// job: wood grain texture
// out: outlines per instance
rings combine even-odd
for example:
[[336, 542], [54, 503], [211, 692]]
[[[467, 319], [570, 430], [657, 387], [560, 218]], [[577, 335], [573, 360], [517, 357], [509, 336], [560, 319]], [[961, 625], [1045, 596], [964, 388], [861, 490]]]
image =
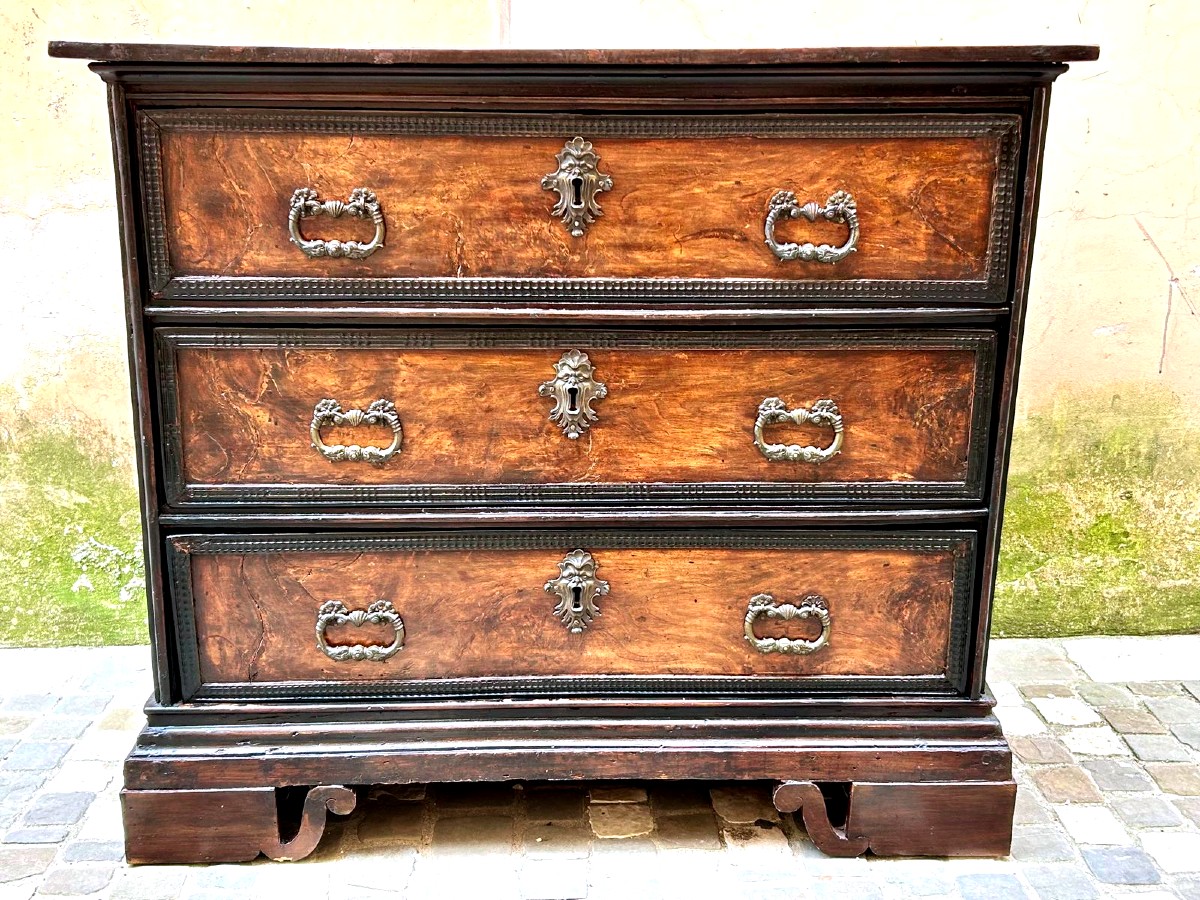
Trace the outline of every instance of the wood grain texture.
[[329, 811], [342, 816], [352, 812], [357, 801], [353, 791], [340, 785], [318, 785], [305, 794], [296, 832], [289, 840], [282, 840], [276, 791], [271, 787], [234, 790], [121, 790], [127, 860], [131, 864], [171, 864], [251, 861], [261, 854], [275, 860], [299, 860], [311, 854], [323, 836]]
[[279, 840], [275, 789], [264, 787], [227, 790], [121, 790], [126, 861], [130, 864], [170, 864], [250, 861], [260, 855], [264, 841]]
[[879, 856], [937, 856], [942, 857], [1007, 856], [1010, 850], [1017, 783], [1010, 781], [935, 783], [854, 783], [850, 786], [848, 815], [844, 829], [832, 828], [821, 790], [811, 782], [785, 782], [774, 791], [774, 803], [782, 812], [800, 812], [810, 839], [827, 855], [843, 857], [859, 856], [869, 849]]
[[[956, 346], [871, 346], [831, 341], [830, 345], [799, 349], [589, 347], [588, 354], [609, 395], [593, 404], [600, 418], [580, 439], [570, 441], [548, 417], [552, 401], [538, 395], [538, 385], [552, 378], [563, 349], [209, 348], [181, 346], [176, 350], [183, 475], [188, 484], [484, 484], [772, 482], [963, 482], [967, 473], [976, 390], [977, 348]], [[384, 397], [395, 402], [404, 432], [401, 451], [383, 464], [327, 460], [310, 446], [309, 427], [315, 403], [323, 398], [335, 399], [348, 411]], [[770, 461], [752, 443], [758, 404], [771, 395], [796, 408], [826, 397], [838, 403], [847, 428], [841, 454], [821, 463]], [[775, 426], [764, 431], [767, 441], [829, 446], [830, 428]], [[324, 440], [387, 445], [392, 435], [383, 428], [358, 427], [322, 431]]]
[[531, 703], [505, 700], [408, 704], [403, 711], [371, 704], [320, 706], [289, 704], [290, 714], [263, 723], [261, 707], [251, 704], [184, 704], [173, 707], [171, 726], [143, 729], [123, 769], [128, 789], [223, 788], [270, 785], [350, 784], [531, 779], [664, 779], [668, 778], [899, 782], [1012, 781], [1011, 755], [995, 717], [972, 702], [939, 697], [939, 708], [929, 709], [930, 698], [884, 696], [871, 698], [840, 697], [821, 704], [810, 697], [768, 705], [677, 698], [612, 698], [607, 712], [582, 699]]
[[415, 48], [377, 49], [194, 45], [149, 43], [50, 41], [47, 49], [51, 57], [90, 59], [109, 62], [279, 64], [323, 65], [327, 64], [388, 66], [405, 64], [578, 65], [792, 65], [803, 64], [842, 65], [889, 63], [978, 64], [1006, 64], [1061, 62], [1098, 59], [1098, 46], [1088, 45], [848, 47], [766, 49], [425, 49]]
[[[161, 139], [166, 238], [173, 272], [178, 275], [361, 277], [468, 276], [939, 280], [984, 280], [986, 273], [990, 221], [1000, 148], [999, 135], [972, 137], [775, 138], [738, 136], [676, 139], [596, 138], [601, 171], [612, 176], [614, 189], [599, 196], [604, 216], [576, 239], [549, 212], [558, 196], [541, 188], [541, 176], [556, 169], [564, 138], [445, 135], [282, 134], [165, 130]], [[822, 203], [838, 189], [851, 191], [857, 199], [862, 231], [857, 253], [835, 264], [780, 262], [763, 243], [763, 224], [769, 199], [776, 190], [793, 190], [799, 200]], [[366, 260], [308, 259], [288, 241], [288, 203], [295, 188], [314, 187], [323, 199], [345, 199], [354, 187], [376, 191], [388, 228], [385, 246]], [[303, 222], [306, 237], [368, 240], [372, 232], [367, 222], [322, 217]], [[777, 239], [842, 244], [847, 236], [844, 225], [800, 222], [779, 226]]]
[[[946, 671], [954, 560], [952, 550], [590, 549], [611, 592], [600, 601], [601, 616], [582, 634], [570, 634], [553, 613], [555, 600], [542, 587], [559, 573], [557, 564], [573, 547], [564, 544], [562, 551], [506, 549], [199, 554], [191, 559], [201, 677], [204, 683], [272, 681], [414, 679], [509, 675], [677, 674], [920, 675]], [[313, 637], [318, 608], [327, 600], [341, 600], [352, 610], [389, 599], [403, 618], [407, 637], [402, 651], [385, 661], [338, 662], [324, 655]], [[829, 645], [810, 655], [760, 654], [743, 637], [743, 623], [750, 597], [766, 592], [782, 604], [816, 592], [826, 597], [832, 617]], [[392, 635], [350, 628], [332, 639], [342, 643], [388, 643]], [[780, 628], [762, 624], [760, 636], [816, 637], [815, 622]]]

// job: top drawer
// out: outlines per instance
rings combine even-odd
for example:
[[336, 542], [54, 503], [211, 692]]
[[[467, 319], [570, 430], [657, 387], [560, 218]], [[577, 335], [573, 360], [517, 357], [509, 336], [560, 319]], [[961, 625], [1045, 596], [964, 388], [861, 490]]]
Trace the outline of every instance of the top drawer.
[[243, 109], [143, 111], [139, 117], [152, 290], [168, 298], [357, 298], [623, 300], [715, 299], [789, 301], [922, 299], [948, 303], [1005, 302], [1020, 119], [1009, 115], [671, 116], [473, 115]]

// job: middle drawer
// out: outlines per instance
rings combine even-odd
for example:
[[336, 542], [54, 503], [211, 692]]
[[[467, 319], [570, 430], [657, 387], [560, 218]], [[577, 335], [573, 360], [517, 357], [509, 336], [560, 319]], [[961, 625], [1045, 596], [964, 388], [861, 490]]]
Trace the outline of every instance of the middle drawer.
[[808, 498], [981, 500], [990, 417], [996, 334], [983, 330], [735, 332], [577, 332], [378, 329], [353, 331], [248, 329], [223, 331], [163, 328], [156, 331], [167, 500], [172, 505], [235, 503], [307, 504], [338, 502], [402, 505], [795, 500]]

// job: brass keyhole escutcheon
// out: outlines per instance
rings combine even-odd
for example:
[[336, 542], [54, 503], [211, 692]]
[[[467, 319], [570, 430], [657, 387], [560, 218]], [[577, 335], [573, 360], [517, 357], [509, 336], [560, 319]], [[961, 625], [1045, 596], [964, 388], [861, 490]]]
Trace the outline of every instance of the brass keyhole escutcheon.
[[574, 349], [564, 353], [555, 366], [556, 378], [538, 385], [539, 396], [552, 398], [554, 404], [549, 415], [549, 420], [560, 426], [567, 439], [577, 440], [599, 417], [592, 407], [593, 403], [607, 396], [607, 387], [594, 378], [594, 369], [586, 353]]
[[558, 563], [559, 575], [544, 584], [544, 590], [557, 599], [553, 612], [571, 634], [582, 634], [599, 614], [598, 601], [609, 593], [609, 584], [597, 576], [598, 563], [587, 550], [577, 549], [568, 554]]
[[597, 198], [600, 193], [613, 190], [612, 178], [598, 171], [599, 157], [592, 144], [580, 136], [566, 143], [556, 156], [558, 169], [542, 177], [541, 188], [558, 193], [558, 199], [550, 213], [561, 220], [572, 237], [579, 238], [603, 214]]

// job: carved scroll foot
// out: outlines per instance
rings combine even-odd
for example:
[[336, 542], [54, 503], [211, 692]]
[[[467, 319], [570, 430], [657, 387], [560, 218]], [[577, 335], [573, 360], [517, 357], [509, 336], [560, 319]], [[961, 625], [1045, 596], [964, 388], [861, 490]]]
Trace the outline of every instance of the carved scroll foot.
[[355, 809], [356, 796], [353, 790], [342, 786], [316, 786], [305, 797], [300, 825], [294, 837], [286, 842], [275, 839], [265, 842], [261, 848], [263, 854], [276, 861], [286, 861], [302, 859], [315, 850], [324, 832], [328, 812], [340, 815], [348, 815]]
[[282, 840], [275, 788], [254, 788], [215, 790], [124, 790], [122, 794], [127, 859], [130, 864], [155, 863], [175, 864], [249, 861], [263, 854], [275, 860], [298, 860], [312, 853], [324, 833], [328, 811], [342, 816], [354, 810], [356, 798], [353, 790], [340, 786], [318, 786], [309, 791], [304, 801], [299, 826], [293, 838]]
[[800, 812], [810, 838], [819, 849], [831, 856], [858, 856], [868, 849], [879, 856], [938, 856], [945, 857], [1006, 856], [1010, 849], [1016, 786], [1014, 781], [927, 783], [855, 783], [850, 787], [849, 806], [844, 830], [833, 827], [825, 800], [818, 786], [811, 782], [783, 782], [774, 791], [774, 804], [782, 813]]
[[845, 830], [837, 829], [832, 825], [824, 796], [816, 784], [809, 782], [784, 782], [775, 789], [773, 796], [774, 805], [780, 811], [786, 813], [800, 812], [809, 837], [818, 848], [828, 855], [836, 857], [858, 857], [867, 850], [868, 842], [866, 836], [856, 835], [849, 830], [849, 820]]

